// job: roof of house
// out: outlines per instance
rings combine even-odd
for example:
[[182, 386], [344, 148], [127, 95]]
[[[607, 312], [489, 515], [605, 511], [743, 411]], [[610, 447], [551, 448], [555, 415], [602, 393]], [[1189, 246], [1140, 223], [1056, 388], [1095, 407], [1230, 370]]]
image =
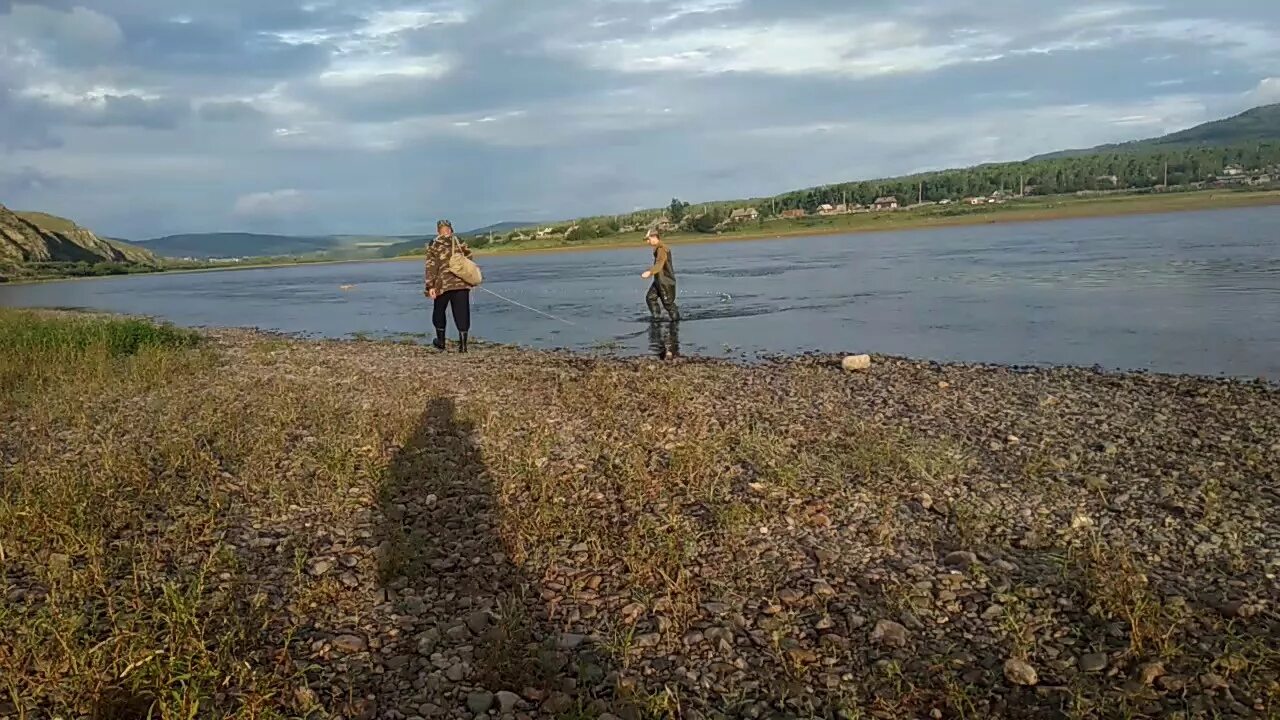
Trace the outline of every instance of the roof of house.
[[890, 196], [884, 196], [876, 199], [875, 204], [891, 203], [897, 203], [898, 201], [896, 197]]

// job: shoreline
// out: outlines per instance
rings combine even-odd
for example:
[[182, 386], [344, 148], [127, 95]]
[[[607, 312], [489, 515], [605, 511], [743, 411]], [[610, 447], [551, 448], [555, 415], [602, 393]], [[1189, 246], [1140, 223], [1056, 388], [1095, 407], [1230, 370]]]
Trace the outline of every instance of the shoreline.
[[[858, 218], [858, 223], [827, 227], [796, 227], [796, 221], [772, 221], [790, 223], [780, 232], [763, 231], [712, 235], [708, 234], [680, 232], [664, 234], [664, 240], [676, 245], [692, 245], [824, 237], [835, 235], [855, 235], [935, 230], [993, 224], [1026, 224], [1080, 219], [1155, 216], [1191, 212], [1221, 211], [1280, 206], [1280, 190], [1242, 191], [1210, 191], [1206, 190], [1155, 195], [1141, 194], [1082, 199], [1061, 195], [1061, 206], [1044, 207], [1038, 200], [1012, 202], [1002, 207], [953, 216], [913, 215], [903, 222], [894, 219], [921, 210], [899, 210], [890, 212], [808, 218], [802, 222], [837, 222], [842, 218]], [[396, 257], [271, 263], [182, 269], [99, 277], [46, 278], [8, 281], [0, 286], [83, 280], [117, 279], [134, 275], [183, 274], [281, 268], [296, 266], [421, 261], [424, 255], [406, 255]], [[624, 249], [642, 240], [642, 234], [634, 233], [617, 240], [569, 245], [562, 244], [537, 247], [477, 248], [474, 253], [480, 257], [520, 256]], [[876, 227], [881, 217], [890, 226]], [[1019, 202], [1036, 203], [1031, 206], [1019, 206]]]
[[[613, 358], [485, 345], [465, 355], [392, 342], [308, 340], [236, 329], [204, 329], [200, 345], [47, 366], [0, 349], [0, 468], [12, 473], [13, 502], [0, 505], [9, 612], [0, 616], [0, 631], [28, 661], [6, 676], [27, 714], [86, 715], [99, 688], [113, 685], [166, 711], [195, 706], [222, 717], [246, 708], [290, 716], [561, 717], [831, 717], [872, 710], [881, 718], [1171, 715], [1193, 705], [1205, 715], [1280, 711], [1280, 619], [1273, 611], [1280, 599], [1280, 390], [1255, 383], [1182, 376], [935, 363], [876, 356], [866, 371], [845, 372], [828, 356], [799, 356], [765, 365]], [[83, 609], [108, 602], [139, 611], [85, 616]], [[150, 667], [121, 683], [120, 666]], [[183, 597], [177, 611], [154, 598]]]

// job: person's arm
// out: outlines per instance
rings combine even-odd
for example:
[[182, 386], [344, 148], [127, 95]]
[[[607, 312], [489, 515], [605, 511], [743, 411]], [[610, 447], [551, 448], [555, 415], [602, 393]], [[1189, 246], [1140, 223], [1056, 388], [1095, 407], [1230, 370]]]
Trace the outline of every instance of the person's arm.
[[669, 250], [664, 246], [659, 247], [657, 250], [655, 264], [649, 269], [648, 274], [651, 276], [657, 276], [665, 266], [668, 260], [669, 254]]
[[472, 257], [472, 251], [470, 247], [465, 243], [459, 241], [458, 246], [458, 250], [466, 257]]
[[437, 244], [440, 240], [436, 239], [427, 249], [427, 254], [425, 264], [425, 283], [428, 294], [433, 290], [439, 290], [442, 285], [442, 259], [438, 250]]

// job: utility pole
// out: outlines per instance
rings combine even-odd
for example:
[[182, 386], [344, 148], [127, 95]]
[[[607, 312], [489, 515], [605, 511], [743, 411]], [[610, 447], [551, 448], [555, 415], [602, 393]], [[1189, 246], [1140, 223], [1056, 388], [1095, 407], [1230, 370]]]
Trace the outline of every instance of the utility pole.
[[1020, 175], [1020, 190], [1019, 195], [1020, 197], [1025, 196], [1025, 175]]
[[1168, 187], [1168, 162], [1169, 161], [1165, 160], [1164, 165], [1164, 185], [1167, 190]]
[[923, 180], [919, 181], [918, 196], [918, 204], [923, 204]]

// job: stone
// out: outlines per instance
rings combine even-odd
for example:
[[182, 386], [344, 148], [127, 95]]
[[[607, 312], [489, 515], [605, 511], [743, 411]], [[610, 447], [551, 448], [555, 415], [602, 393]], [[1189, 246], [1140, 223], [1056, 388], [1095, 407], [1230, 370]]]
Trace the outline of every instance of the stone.
[[655, 647], [661, 642], [661, 636], [655, 632], [650, 634], [644, 634], [636, 636], [633, 641], [636, 648], [650, 648]]
[[644, 614], [646, 609], [644, 605], [639, 603], [632, 603], [627, 605], [620, 610], [620, 615], [624, 622], [630, 623], [634, 623]]
[[434, 653], [439, 644], [440, 638], [440, 632], [433, 628], [422, 633], [418, 637], [417, 649], [419, 654], [428, 657]]
[[790, 605], [797, 605], [801, 603], [804, 597], [803, 594], [796, 590], [788, 588], [781, 590], [778, 594], [779, 600], [785, 604]]
[[451, 681], [456, 683], [462, 681], [467, 674], [465, 665], [461, 662], [456, 662], [448, 667], [446, 671], [446, 677]]
[[494, 693], [483, 691], [469, 693], [467, 700], [467, 706], [470, 711], [477, 714], [487, 713], [493, 706], [495, 701], [495, 697]]
[[555, 714], [565, 713], [573, 707], [574, 703], [573, 699], [565, 693], [555, 693], [550, 696], [542, 705], [541, 709], [546, 713]]
[[1229, 685], [1228, 681], [1220, 675], [1213, 673], [1206, 673], [1200, 677], [1200, 683], [1203, 688], [1210, 691], [1217, 690], [1227, 689]]
[[1139, 682], [1145, 686], [1149, 686], [1164, 675], [1165, 669], [1162, 663], [1157, 662], [1142, 664], [1137, 671], [1136, 677]]
[[572, 650], [576, 649], [582, 645], [586, 638], [583, 634], [562, 633], [559, 637], [557, 643], [557, 647], [564, 650]]
[[848, 372], [868, 370], [871, 366], [871, 356], [864, 354], [860, 355], [850, 355], [843, 358], [841, 362], [842, 369]]
[[943, 565], [949, 568], [963, 570], [968, 568], [972, 565], [977, 562], [977, 557], [974, 553], [967, 551], [954, 551], [946, 555], [943, 559]]
[[796, 647], [788, 650], [787, 654], [790, 660], [797, 665], [804, 665], [816, 663], [818, 659], [817, 654], [807, 648]]
[[871, 638], [873, 642], [892, 647], [904, 647], [907, 642], [907, 631], [904, 626], [896, 622], [888, 620], [879, 620], [872, 631]]
[[488, 627], [490, 621], [488, 613], [482, 610], [478, 610], [469, 614], [466, 621], [466, 625], [471, 632], [478, 636], [482, 635]]
[[501, 691], [496, 694], [496, 698], [501, 714], [507, 714], [512, 713], [519, 704], [521, 700], [520, 696], [513, 692], [507, 691]]
[[335, 565], [331, 560], [322, 558], [312, 561], [308, 569], [309, 574], [314, 577], [320, 577], [328, 573]]
[[990, 622], [998, 619], [1003, 616], [1004, 608], [1001, 604], [992, 604], [987, 609], [982, 612], [981, 617], [984, 620]]
[[813, 584], [812, 588], [814, 595], [820, 598], [829, 598], [835, 596], [836, 592], [829, 583], [823, 580], [816, 580]]
[[362, 652], [367, 649], [367, 643], [363, 638], [355, 635], [347, 634], [337, 636], [333, 639], [332, 644], [335, 649], [348, 654]]
[[1090, 673], [1095, 673], [1100, 672], [1106, 669], [1109, 662], [1108, 656], [1104, 653], [1089, 653], [1080, 657], [1078, 661], [1078, 665], [1081, 672]]
[[1038, 675], [1034, 667], [1024, 661], [1014, 658], [1010, 658], [1004, 664], [1003, 670], [1006, 680], [1012, 684], [1023, 686], [1033, 686], [1037, 685], [1039, 680]]

